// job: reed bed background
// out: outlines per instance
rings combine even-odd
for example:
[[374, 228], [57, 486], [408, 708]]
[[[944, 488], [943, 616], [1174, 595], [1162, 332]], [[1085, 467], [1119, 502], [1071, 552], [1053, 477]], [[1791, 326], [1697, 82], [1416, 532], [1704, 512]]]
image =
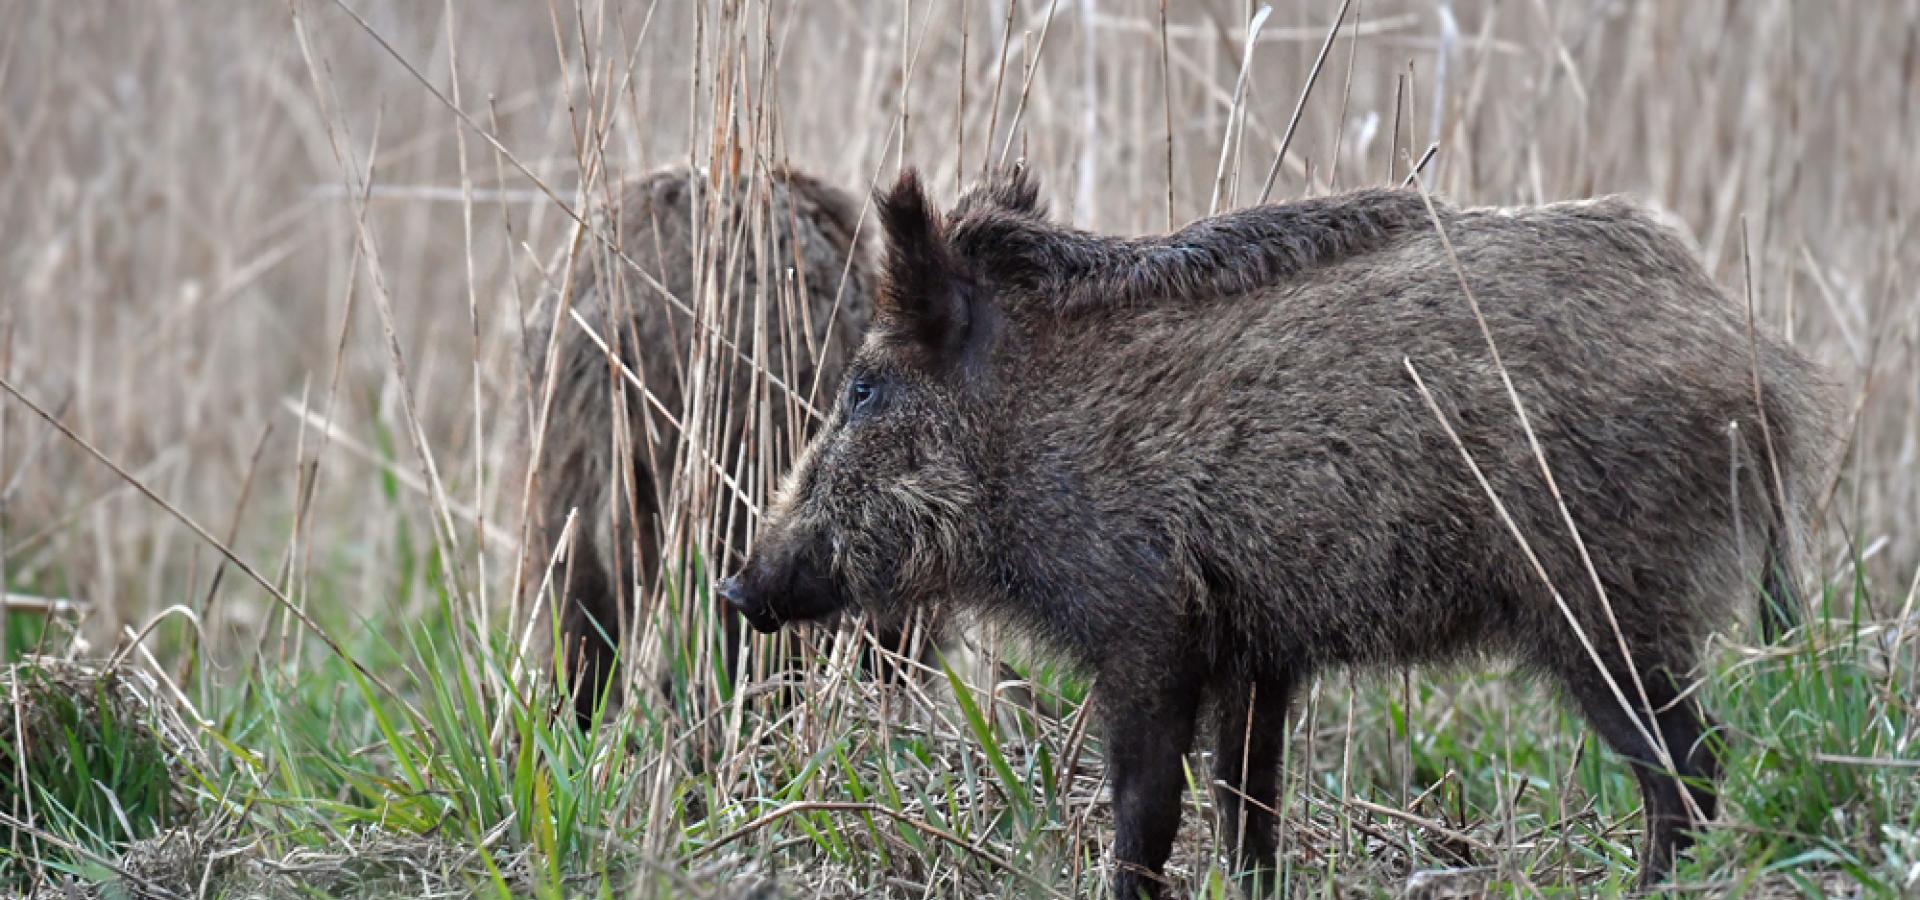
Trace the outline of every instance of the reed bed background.
[[[757, 178], [788, 164], [862, 195], [911, 164], [948, 198], [987, 167], [1018, 158], [1037, 171], [1057, 217], [1097, 230], [1149, 233], [1227, 208], [1415, 177], [1457, 204], [1516, 204], [1623, 191], [1660, 210], [1696, 241], [1711, 272], [1845, 384], [1846, 457], [1822, 509], [1815, 621], [1775, 649], [1732, 624], [1703, 687], [1730, 728], [1728, 812], [1680, 878], [1694, 892], [1889, 895], [1920, 890], [1920, 615], [1920, 242], [1912, 238], [1920, 178], [1920, 2], [1749, 2], [1157, 2], [1153, 0], [433, 3], [14, 0], [0, 17], [0, 376], [0, 557], [5, 603], [9, 713], [0, 717], [0, 889], [126, 891], [139, 896], [329, 894], [1099, 896], [1108, 825], [1084, 682], [1017, 647], [1005, 650], [1039, 702], [1018, 708], [993, 685], [876, 686], [853, 669], [848, 637], [819, 632], [797, 703], [719, 679], [576, 735], [545, 683], [549, 558], [529, 539], [527, 465], [542, 401], [529, 379], [527, 325], [591, 249], [624, 180], [668, 164]], [[1287, 795], [1287, 891], [1303, 896], [1611, 893], [1630, 884], [1637, 798], [1627, 775], [1542, 690], [1499, 677], [1423, 672], [1320, 680], [1296, 721]], [[721, 478], [691, 466], [669, 500], [676, 589], [651, 603], [642, 668], [684, 674], [715, 665], [702, 578], [728, 565]], [[1203, 816], [1190, 814], [1174, 864], [1190, 894], [1232, 895]], [[700, 265], [711, 271], [761, 252], [751, 229], [709, 234]], [[741, 482], [763, 498], [794, 448], [772, 444]], [[711, 346], [692, 356], [700, 372], [728, 363]], [[767, 405], [765, 391], [701, 402]], [[707, 302], [779, 304], [776, 292]]]

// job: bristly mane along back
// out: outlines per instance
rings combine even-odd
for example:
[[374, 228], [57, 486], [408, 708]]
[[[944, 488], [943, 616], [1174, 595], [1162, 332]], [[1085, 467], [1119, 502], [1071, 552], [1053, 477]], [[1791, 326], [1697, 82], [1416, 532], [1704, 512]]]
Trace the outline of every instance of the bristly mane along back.
[[[1171, 234], [1125, 238], [1100, 235], [1048, 221], [1037, 187], [1022, 167], [997, 173], [963, 195], [942, 222], [932, 222], [926, 235], [943, 232], [953, 261], [1015, 303], [1048, 303], [1061, 315], [1106, 308], [1245, 293], [1380, 246], [1408, 228], [1431, 227], [1428, 210], [1416, 190], [1378, 188], [1238, 210], [1200, 219]], [[917, 181], [904, 176], [882, 203], [883, 210], [930, 209], [923, 196], [911, 203], [903, 191], [921, 191]], [[1444, 217], [1449, 209], [1435, 205]]]

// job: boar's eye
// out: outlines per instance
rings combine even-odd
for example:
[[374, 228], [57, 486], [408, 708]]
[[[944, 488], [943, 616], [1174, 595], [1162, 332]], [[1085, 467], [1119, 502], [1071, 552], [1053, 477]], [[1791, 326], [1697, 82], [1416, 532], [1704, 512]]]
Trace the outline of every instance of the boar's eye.
[[872, 405], [878, 392], [872, 382], [862, 377], [856, 377], [849, 382], [845, 400], [845, 407], [848, 418], [852, 419], [865, 413]]

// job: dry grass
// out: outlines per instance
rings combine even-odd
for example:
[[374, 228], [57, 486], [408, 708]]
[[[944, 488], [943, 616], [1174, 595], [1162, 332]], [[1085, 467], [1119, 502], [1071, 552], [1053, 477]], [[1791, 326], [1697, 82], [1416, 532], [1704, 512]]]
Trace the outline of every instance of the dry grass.
[[[283, 603], [11, 397], [0, 403], [0, 557], [8, 660], [24, 645], [67, 656], [116, 655], [197, 726], [183, 795], [245, 873], [306, 854], [378, 857], [368, 828], [431, 848], [450, 886], [571, 894], [597, 871], [638, 892], [720, 894], [736, 874], [777, 874], [798, 895], [978, 896], [1070, 893], [1097, 885], [1106, 835], [1096, 744], [1078, 725], [1084, 684], [1034, 669], [1060, 716], [1015, 721], [989, 693], [972, 715], [933, 689], [887, 692], [848, 675], [849, 647], [828, 635], [797, 707], [758, 698], [683, 698], [586, 742], [545, 725], [524, 608], [550, 561], [521, 553], [527, 438], [541, 401], [527, 383], [522, 322], [597, 240], [579, 229], [628, 176], [674, 162], [757, 173], [786, 162], [860, 191], [913, 164], [949, 193], [994, 161], [1020, 156], [1039, 172], [1059, 216], [1103, 231], [1142, 232], [1260, 199], [1269, 177], [1277, 200], [1400, 178], [1433, 145], [1423, 183], [1459, 203], [1517, 203], [1626, 191], [1669, 213], [1732, 292], [1751, 288], [1758, 318], [1828, 364], [1848, 389], [1848, 455], [1817, 536], [1833, 615], [1788, 652], [1728, 646], [1710, 689], [1749, 745], [1727, 831], [1690, 874], [1703, 890], [1738, 893], [1765, 879], [1895, 890], [1920, 853], [1913, 791], [1894, 762], [1915, 758], [1920, 530], [1920, 257], [1911, 199], [1920, 196], [1920, 2], [1881, 0], [1834, 12], [1791, 2], [1358, 2], [1329, 46], [1337, 2], [1283, 5], [1248, 39], [1249, 4], [1144, 0], [696, 3], [62, 2], [25, 0], [6, 12], [0, 54], [0, 375], [217, 538], [285, 595]], [[1459, 868], [1523, 894], [1618, 889], [1634, 802], [1620, 771], [1531, 690], [1495, 680], [1424, 676], [1317, 684], [1298, 724], [1287, 846], [1301, 893], [1393, 893], [1415, 870]], [[696, 466], [668, 499], [682, 556], [725, 565], [710, 516], [729, 487]], [[26, 865], [52, 838], [87, 843], [42, 816], [12, 833], [0, 885], [109, 871]], [[1221, 891], [1200, 816], [1190, 814], [1176, 865], [1198, 892]], [[698, 620], [697, 602], [646, 623], [653, 661], [684, 668], [708, 658], [662, 648]], [[714, 234], [705, 267], [755, 251], [750, 236]], [[82, 609], [78, 634], [47, 627], [40, 597]], [[743, 488], [763, 497], [784, 460], [761, 458]], [[694, 366], [716, 372], [729, 355], [709, 347]]]

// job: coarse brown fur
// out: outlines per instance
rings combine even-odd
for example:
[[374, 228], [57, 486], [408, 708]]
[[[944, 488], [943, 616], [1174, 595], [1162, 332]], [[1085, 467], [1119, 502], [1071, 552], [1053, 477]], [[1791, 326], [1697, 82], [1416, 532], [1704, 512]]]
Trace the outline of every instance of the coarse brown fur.
[[[721, 592], [762, 630], [857, 603], [879, 611], [950, 598], [1020, 627], [1096, 674], [1115, 801], [1117, 896], [1154, 895], [1179, 822], [1183, 765], [1202, 708], [1214, 709], [1216, 805], [1223, 834], [1255, 879], [1272, 862], [1278, 761], [1290, 697], [1318, 671], [1350, 665], [1394, 667], [1504, 657], [1556, 684], [1640, 778], [1649, 821], [1641, 878], [1655, 883], [1714, 811], [1715, 726], [1688, 690], [1706, 637], [1761, 585], [1786, 586], [1806, 503], [1832, 444], [1821, 375], [1787, 345], [1749, 332], [1743, 309], [1720, 292], [1679, 238], [1619, 198], [1510, 209], [1429, 209], [1415, 191], [1375, 190], [1223, 214], [1166, 237], [1123, 241], [1048, 224], [1032, 187], [1018, 173], [977, 190], [940, 217], [910, 172], [879, 203], [890, 241], [885, 291], [839, 407], [784, 484], [747, 565]], [[1569, 530], [1461, 285], [1475, 298], [1579, 537]], [[1413, 382], [1409, 364], [1430, 389], [1444, 425]], [[1457, 250], [1458, 274], [1436, 225]]]
[[[552, 403], [538, 478], [547, 545], [558, 549], [570, 512], [577, 518], [570, 556], [563, 564], [561, 640], [579, 717], [589, 722], [613, 668], [617, 647], [634, 622], [632, 593], [652, 585], [661, 567], [662, 504], [673, 495], [675, 473], [692, 467], [720, 467], [739, 490], [748, 489], [747, 462], [777, 465], [789, 457], [810, 426], [815, 385], [830, 394], [872, 316], [871, 270], [857, 234], [859, 210], [849, 196], [803, 173], [782, 169], [716, 186], [704, 175], [678, 166], [648, 174], [623, 188], [618, 202], [596, 225], [617, 238], [617, 252], [588, 237], [574, 267], [570, 306], [593, 330], [593, 336], [549, 302], [533, 316], [528, 344], [536, 406], [546, 385], [548, 342], [555, 334]], [[719, 556], [722, 542], [742, 553], [750, 512], [734, 490], [720, 479], [721, 505], [708, 511], [715, 531], [697, 536]], [[705, 389], [691, 396], [686, 387], [695, 344], [706, 346]], [[688, 461], [676, 422], [701, 422], [703, 453]], [[736, 645], [733, 616], [721, 616], [729, 652]], [[658, 401], [649, 402], [600, 342]], [[742, 357], [742, 352], [765, 367], [764, 381]], [[650, 284], [648, 276], [673, 295], [671, 300]], [[733, 348], [712, 341], [714, 331]]]

